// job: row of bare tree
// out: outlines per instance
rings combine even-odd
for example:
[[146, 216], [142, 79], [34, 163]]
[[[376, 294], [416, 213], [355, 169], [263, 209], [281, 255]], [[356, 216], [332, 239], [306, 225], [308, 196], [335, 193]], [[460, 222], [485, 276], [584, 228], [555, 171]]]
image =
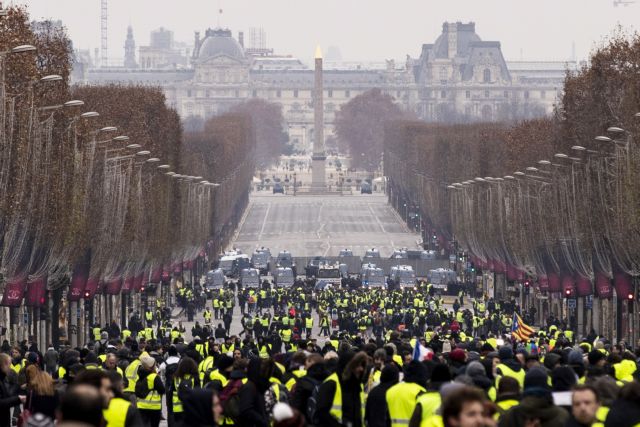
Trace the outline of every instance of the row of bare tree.
[[6, 16], [0, 16], [0, 258], [0, 274], [7, 283], [59, 283], [77, 265], [85, 265], [86, 275], [107, 282], [139, 276], [184, 261], [190, 261], [207, 251], [212, 255], [224, 246], [245, 205], [254, 168], [255, 136], [251, 120], [243, 113], [224, 115], [208, 121], [203, 132], [184, 140], [179, 115], [165, 104], [164, 96], [159, 88], [115, 85], [70, 87], [69, 80], [72, 63], [71, 44], [64, 30], [50, 23], [39, 23], [36, 30], [30, 25], [26, 11], [20, 7], [8, 7]]
[[640, 84], [640, 36], [618, 32], [592, 55], [589, 65], [577, 73], [567, 75], [563, 98], [553, 117], [527, 121], [512, 125], [495, 123], [464, 125], [432, 125], [414, 121], [393, 121], [384, 128], [385, 173], [389, 178], [392, 199], [420, 207], [425, 227], [438, 233], [443, 244], [454, 240], [471, 252], [479, 263], [502, 272], [510, 271], [512, 280], [527, 272], [537, 276], [542, 285], [552, 290], [585, 295], [595, 290], [606, 297], [606, 285], [612, 277], [619, 293], [630, 289], [630, 277], [640, 275], [640, 200], [638, 183], [640, 176]]

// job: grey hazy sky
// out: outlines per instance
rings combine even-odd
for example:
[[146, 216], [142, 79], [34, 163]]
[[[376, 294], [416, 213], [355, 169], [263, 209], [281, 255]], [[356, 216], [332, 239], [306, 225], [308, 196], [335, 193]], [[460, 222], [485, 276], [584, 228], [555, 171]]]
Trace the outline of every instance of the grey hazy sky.
[[[280, 54], [291, 54], [307, 62], [312, 58], [317, 43], [325, 49], [331, 45], [339, 46], [344, 60], [382, 60], [386, 58], [404, 59], [406, 53], [417, 58], [422, 43], [432, 43], [439, 34], [444, 21], [475, 21], [477, 32], [482, 39], [500, 41], [506, 60], [562, 60], [570, 58], [574, 41], [578, 59], [584, 59], [593, 47], [612, 32], [618, 24], [629, 30], [637, 29], [640, 16], [640, 1], [625, 7], [613, 7], [613, 0], [180, 0], [109, 0], [109, 57], [122, 57], [127, 25], [132, 24], [137, 46], [148, 44], [150, 31], [161, 26], [173, 30], [177, 40], [192, 41], [194, 31], [217, 26], [219, 8], [223, 9], [221, 24], [233, 31], [235, 37], [240, 30], [248, 31], [249, 27], [263, 27], [267, 35], [267, 45]], [[100, 0], [14, 0], [14, 4], [27, 4], [32, 18], [62, 19], [76, 47], [83, 48], [99, 47], [100, 40]]]

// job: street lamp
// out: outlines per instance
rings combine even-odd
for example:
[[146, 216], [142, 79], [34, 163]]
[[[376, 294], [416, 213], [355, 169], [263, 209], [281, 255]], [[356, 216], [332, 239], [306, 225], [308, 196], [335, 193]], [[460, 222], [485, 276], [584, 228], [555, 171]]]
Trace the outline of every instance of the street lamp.
[[80, 100], [71, 100], [66, 102], [62, 105], [65, 107], [77, 107], [82, 106], [84, 105], [84, 101]]
[[26, 44], [22, 45], [20, 45], [15, 47], [10, 50], [10, 53], [21, 53], [35, 51], [36, 47], [32, 45]]
[[139, 144], [133, 143], [135, 144], [130, 144], [125, 147], [125, 148], [130, 149], [138, 149], [143, 147]]
[[41, 82], [50, 82], [59, 81], [63, 80], [62, 76], [55, 74], [51, 74], [53, 75], [48, 75], [41, 78], [40, 81]]
[[129, 139], [129, 137], [125, 135], [121, 135], [116, 137], [115, 138], [114, 136], [113, 141], [119, 142], [124, 141], [128, 141]]
[[101, 115], [97, 112], [93, 111], [89, 112], [86, 112], [81, 114], [80, 117], [83, 118], [91, 118], [98, 117]]

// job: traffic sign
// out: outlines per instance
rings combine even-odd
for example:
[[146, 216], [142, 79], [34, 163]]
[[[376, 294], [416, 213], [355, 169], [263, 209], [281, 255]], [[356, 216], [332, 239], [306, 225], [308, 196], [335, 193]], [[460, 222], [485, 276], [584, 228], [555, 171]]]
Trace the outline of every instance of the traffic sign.
[[592, 309], [593, 307], [593, 297], [594, 296], [591, 295], [587, 296], [585, 305], [587, 309]]
[[451, 264], [455, 264], [456, 260], [456, 256], [457, 255], [454, 254], [450, 255], [449, 260]]
[[569, 309], [575, 309], [577, 304], [576, 303], [576, 299], [574, 298], [569, 298], [567, 301], [567, 305]]

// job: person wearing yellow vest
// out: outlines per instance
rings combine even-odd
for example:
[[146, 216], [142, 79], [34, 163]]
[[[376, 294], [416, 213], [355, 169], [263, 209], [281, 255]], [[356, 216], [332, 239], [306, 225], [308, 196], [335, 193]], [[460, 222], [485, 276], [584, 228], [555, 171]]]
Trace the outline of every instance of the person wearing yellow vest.
[[167, 396], [167, 400], [168, 412], [173, 414], [173, 419], [179, 426], [183, 418], [184, 410], [182, 400], [187, 392], [195, 388], [199, 388], [201, 384], [201, 380], [198, 376], [198, 367], [193, 359], [185, 356], [180, 362], [171, 382]]
[[347, 425], [354, 427], [364, 427], [364, 412], [366, 401], [362, 381], [367, 366], [368, 356], [363, 352], [343, 352], [340, 356], [338, 363], [338, 370], [326, 378], [319, 388], [316, 409], [317, 425], [333, 427]]
[[280, 332], [281, 338], [285, 348], [285, 351], [289, 351], [291, 347], [291, 345], [292, 331], [289, 326], [284, 326], [282, 330]]
[[101, 337], [101, 332], [102, 332], [101, 328], [99, 324], [95, 324], [92, 329], [93, 340], [96, 341], [100, 341]]
[[125, 370], [125, 375], [127, 382], [123, 392], [126, 397], [131, 400], [135, 402], [135, 387], [139, 377], [138, 372], [141, 363], [140, 358], [144, 356], [149, 356], [145, 351], [139, 358], [135, 359], [129, 364]]
[[310, 312], [305, 319], [305, 330], [307, 338], [308, 339], [312, 334], [312, 330], [314, 325], [314, 321], [312, 316]]
[[103, 364], [103, 369], [108, 372], [112, 371], [115, 372], [123, 378], [123, 382], [125, 386], [129, 383], [125, 375], [123, 370], [117, 366], [117, 356], [113, 353], [108, 353]]
[[405, 374], [404, 381], [397, 384], [388, 389], [386, 393], [386, 400], [391, 427], [402, 427], [408, 424], [415, 410], [418, 396], [426, 392], [428, 372], [424, 364], [418, 361], [410, 361], [404, 368]]
[[149, 326], [153, 326], [153, 311], [149, 309], [148, 308], [145, 312], [145, 319], [148, 327]]
[[441, 404], [440, 388], [446, 383], [451, 382], [451, 374], [447, 365], [439, 363], [435, 365], [432, 372], [424, 393], [418, 395], [416, 399], [415, 408], [410, 418], [409, 424], [422, 426], [436, 414]]
[[520, 401], [520, 386], [516, 379], [511, 377], [505, 377], [501, 379], [497, 392], [496, 403], [498, 410], [497, 416], [502, 415], [514, 406], [518, 405]]
[[110, 381], [111, 389], [113, 396], [109, 401], [108, 407], [102, 411], [106, 427], [135, 427], [143, 424], [140, 414], [134, 405], [123, 394], [123, 387], [122, 378], [116, 371], [105, 371], [106, 376]]
[[150, 356], [143, 356], [141, 359], [141, 367], [139, 370], [139, 377], [135, 388], [135, 392], [137, 399], [137, 406], [143, 420], [149, 427], [159, 427], [162, 416], [162, 397], [165, 393], [165, 387], [160, 377], [157, 373], [155, 359]]
[[[524, 386], [525, 372], [519, 361], [514, 358], [513, 350], [511, 346], [505, 345], [500, 348], [498, 353], [500, 360], [500, 362], [496, 368], [499, 377], [509, 376], [517, 380], [522, 389]], [[498, 384], [499, 386], [499, 379]]]

